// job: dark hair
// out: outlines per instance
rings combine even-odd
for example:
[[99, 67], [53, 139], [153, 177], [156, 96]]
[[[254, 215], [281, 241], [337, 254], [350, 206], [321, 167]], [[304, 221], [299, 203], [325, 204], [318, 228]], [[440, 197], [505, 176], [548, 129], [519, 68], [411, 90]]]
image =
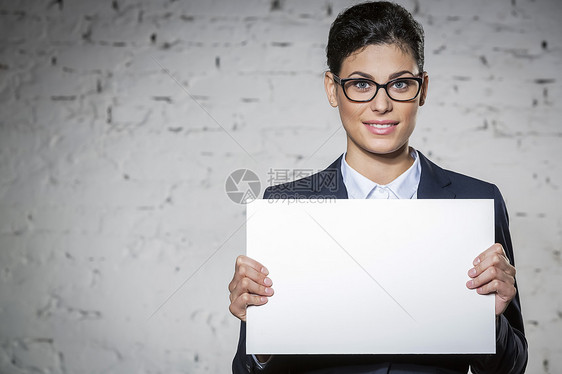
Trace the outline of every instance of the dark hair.
[[328, 68], [335, 74], [339, 74], [343, 60], [355, 52], [370, 45], [393, 44], [399, 46], [402, 50], [411, 54], [415, 60], [421, 72], [423, 71], [424, 59], [424, 32], [422, 27], [404, 7], [384, 0], [380, 2], [369, 2], [358, 4], [347, 9], [339, 14], [331, 26], [326, 51]]

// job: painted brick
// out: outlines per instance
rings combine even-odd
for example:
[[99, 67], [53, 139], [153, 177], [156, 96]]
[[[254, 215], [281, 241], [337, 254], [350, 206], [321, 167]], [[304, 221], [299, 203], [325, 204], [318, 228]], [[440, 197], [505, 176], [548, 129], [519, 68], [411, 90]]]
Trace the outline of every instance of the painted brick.
[[[0, 373], [228, 373], [238, 337], [238, 322], [228, 311], [228, 290], [236, 256], [245, 251], [244, 207], [231, 202], [223, 190], [227, 176], [236, 169], [250, 168], [260, 176], [263, 190], [274, 168], [320, 170], [343, 152], [346, 140], [337, 113], [327, 102], [323, 89], [324, 53], [329, 24], [340, 11], [354, 3], [347, 0], [267, 0], [153, 1], [149, 0], [69, 1], [0, 1]], [[516, 253], [519, 286], [530, 349], [529, 373], [562, 372], [560, 282], [562, 219], [558, 205], [562, 174], [558, 161], [562, 155], [562, 136], [556, 115], [561, 112], [562, 6], [558, 0], [401, 1], [423, 23], [426, 33], [426, 68], [430, 76], [429, 98], [421, 111], [411, 143], [442, 166], [497, 183], [507, 201]]]

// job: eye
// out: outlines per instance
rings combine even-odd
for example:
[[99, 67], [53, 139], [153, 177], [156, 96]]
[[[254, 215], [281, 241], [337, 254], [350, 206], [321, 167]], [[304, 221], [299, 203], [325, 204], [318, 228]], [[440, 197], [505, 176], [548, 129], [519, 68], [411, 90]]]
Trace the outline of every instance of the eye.
[[370, 82], [366, 80], [357, 80], [352, 82], [353, 85], [352, 86], [353, 89], [361, 91], [365, 91], [370, 90], [372, 86], [371, 82]]
[[407, 89], [410, 83], [408, 80], [397, 80], [392, 84], [392, 88], [398, 90], [403, 90]]

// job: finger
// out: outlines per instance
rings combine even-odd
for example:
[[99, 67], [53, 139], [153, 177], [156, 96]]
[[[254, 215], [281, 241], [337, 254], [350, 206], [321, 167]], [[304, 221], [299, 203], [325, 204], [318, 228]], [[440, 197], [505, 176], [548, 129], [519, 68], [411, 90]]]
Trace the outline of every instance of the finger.
[[270, 274], [266, 267], [257, 261], [251, 258], [244, 255], [241, 255], [237, 257], [235, 265], [235, 269], [236, 269], [241, 266], [248, 266], [266, 275]]
[[[239, 267], [234, 278], [229, 285], [229, 290], [232, 294], [237, 288], [241, 288], [241, 283], [246, 282], [250, 281], [255, 283], [264, 287], [272, 287], [272, 280], [261, 273], [250, 267], [244, 266]], [[249, 284], [245, 283], [242, 286], [242, 290], [237, 293], [239, 294], [247, 291]]]
[[516, 272], [515, 268], [510, 263], [503, 250], [500, 245], [499, 249], [490, 247], [494, 250], [488, 250], [484, 252], [475, 260], [476, 264], [473, 268], [469, 270], [469, 276], [473, 278], [481, 274], [488, 269], [492, 267], [497, 268], [505, 272], [514, 277]]
[[236, 259], [235, 272], [233, 278], [228, 287], [230, 292], [232, 292], [238, 282], [244, 277], [248, 277], [259, 283], [261, 283], [267, 286], [271, 284], [263, 283], [265, 278], [269, 273], [268, 269], [258, 262], [246, 256], [241, 255]]
[[492, 282], [497, 281], [503, 282], [507, 284], [514, 285], [515, 283], [515, 278], [510, 274], [496, 267], [490, 267], [482, 273], [474, 278], [470, 280], [466, 284], [468, 288], [473, 289], [481, 287], [487, 284]]
[[509, 275], [512, 277], [515, 277], [516, 271], [515, 267], [513, 267], [505, 257], [497, 255], [493, 255], [483, 260], [484, 261], [480, 263], [468, 271], [468, 275], [472, 278], [479, 276], [489, 269], [492, 268], [496, 269]]
[[507, 260], [507, 257], [504, 250], [502, 245], [498, 243], [495, 243], [483, 252], [476, 257], [473, 262], [473, 265], [476, 266], [481, 263], [486, 259], [492, 256], [502, 256], [506, 258]]
[[232, 314], [243, 321], [246, 321], [246, 313], [247, 307], [253, 305], [257, 306], [266, 304], [268, 301], [267, 297], [255, 295], [251, 295], [246, 293], [241, 295], [230, 304], [229, 309]]
[[256, 282], [249, 278], [245, 277], [238, 282], [234, 289], [231, 292], [230, 296], [230, 300], [233, 301], [241, 295], [246, 293], [258, 295], [263, 296], [272, 296], [274, 292], [271, 287], [272, 283], [270, 279], [268, 278], [263, 282], [268, 284], [267, 286]]
[[507, 302], [511, 301], [514, 298], [517, 291], [514, 285], [510, 283], [504, 282], [497, 279], [485, 284], [477, 289], [477, 293], [483, 295], [490, 294], [494, 293], [502, 299]]

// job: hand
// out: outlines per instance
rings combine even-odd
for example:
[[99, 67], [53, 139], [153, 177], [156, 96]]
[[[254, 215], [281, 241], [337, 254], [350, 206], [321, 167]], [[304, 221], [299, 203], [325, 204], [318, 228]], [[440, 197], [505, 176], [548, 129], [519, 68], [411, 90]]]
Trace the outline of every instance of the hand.
[[233, 278], [229, 285], [230, 297], [231, 302], [229, 308], [230, 312], [236, 317], [243, 321], [246, 321], [246, 310], [249, 305], [262, 305], [268, 302], [268, 297], [273, 295], [272, 283], [271, 279], [267, 277], [269, 271], [262, 264], [246, 256], [241, 255], [236, 259], [235, 272]]
[[517, 292], [515, 285], [515, 279], [516, 269], [510, 263], [501, 244], [496, 243], [478, 256], [473, 262], [474, 268], [470, 269], [468, 274], [472, 279], [468, 281], [466, 285], [470, 289], [476, 289], [479, 294], [488, 294], [495, 293], [495, 312], [496, 316], [501, 315], [515, 296]]

